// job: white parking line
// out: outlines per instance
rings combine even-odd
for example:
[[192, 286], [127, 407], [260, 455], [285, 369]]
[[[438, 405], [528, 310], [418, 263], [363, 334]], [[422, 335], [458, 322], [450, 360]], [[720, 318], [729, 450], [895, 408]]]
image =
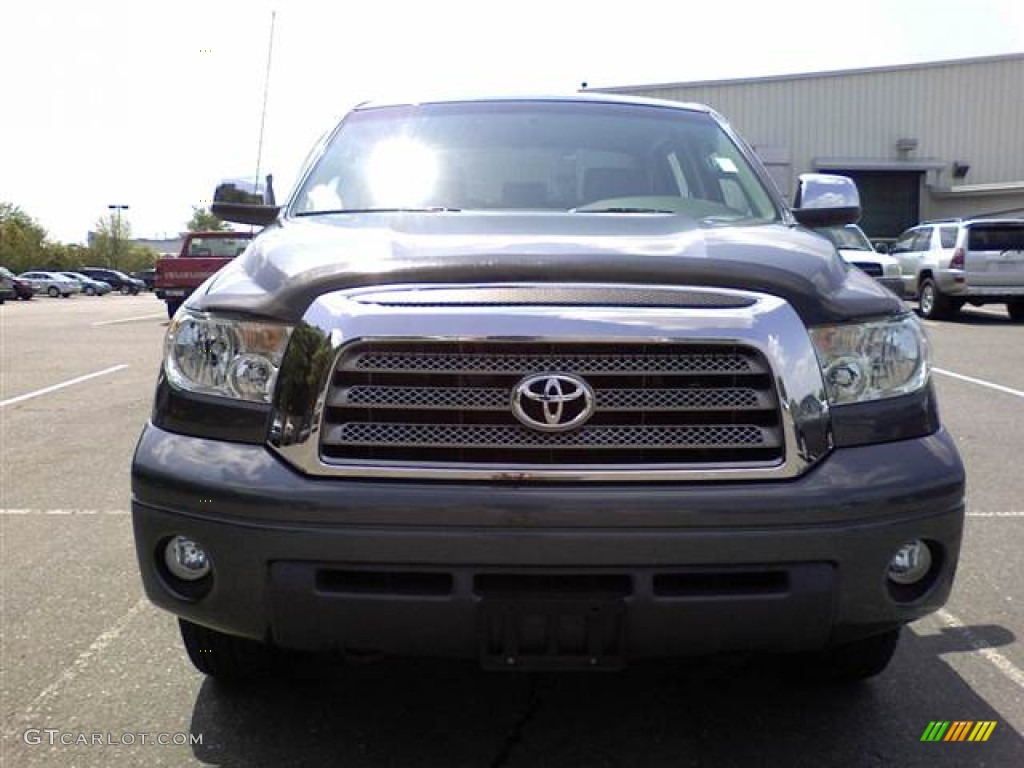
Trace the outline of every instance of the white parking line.
[[103, 370], [82, 376], [48, 387], [8, 399], [0, 402], [0, 408], [15, 404], [95, 378], [122, 370], [130, 366], [126, 364], [120, 364]]
[[953, 378], [1019, 397], [1024, 399], [1024, 391], [1018, 390], [1008, 387], [983, 380], [960, 374], [933, 366], [932, 370], [937, 373]]
[[151, 314], [107, 321], [95, 322], [91, 324], [94, 327], [104, 326], [150, 319], [166, 319], [166, 313], [161, 313], [157, 314]]
[[143, 596], [134, 605], [109, 628], [102, 633], [67, 667], [63, 670], [58, 678], [36, 695], [26, 708], [11, 720], [20, 720], [9, 725], [4, 734], [5, 738], [13, 738], [20, 733], [19, 726], [30, 721], [37, 716], [43, 705], [76, 679], [94, 657], [98, 655], [122, 634], [132, 619], [148, 606], [148, 600]]
[[0, 516], [74, 516], [122, 516], [130, 514], [130, 509], [89, 509], [67, 508], [48, 509], [28, 508], [1, 508]]
[[1024, 672], [1005, 656], [995, 649], [986, 641], [978, 636], [957, 617], [944, 608], [936, 612], [936, 617], [949, 628], [958, 630], [964, 636], [975, 652], [979, 654], [993, 665], [1001, 674], [1019, 687], [1024, 688]]

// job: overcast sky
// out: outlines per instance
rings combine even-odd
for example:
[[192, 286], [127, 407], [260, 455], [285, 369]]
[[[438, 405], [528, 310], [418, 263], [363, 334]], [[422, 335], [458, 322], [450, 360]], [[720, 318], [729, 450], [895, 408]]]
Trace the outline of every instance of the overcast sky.
[[271, 10], [277, 10], [262, 169], [274, 173], [279, 199], [288, 190], [311, 144], [351, 106], [366, 99], [451, 91], [567, 93], [586, 81], [592, 87], [748, 77], [888, 65], [1024, 52], [1024, 0], [862, 0], [850, 4], [833, 0], [602, 2], [598, 0], [518, 0], [506, 3], [456, 0], [323, 0], [177, 0], [173, 2], [98, 0], [3, 0], [0, 15], [0, 202], [13, 202], [39, 221], [56, 241], [81, 242], [109, 204], [125, 204], [134, 236], [159, 237], [183, 230], [194, 206], [207, 204], [218, 179], [253, 175], [256, 165]]

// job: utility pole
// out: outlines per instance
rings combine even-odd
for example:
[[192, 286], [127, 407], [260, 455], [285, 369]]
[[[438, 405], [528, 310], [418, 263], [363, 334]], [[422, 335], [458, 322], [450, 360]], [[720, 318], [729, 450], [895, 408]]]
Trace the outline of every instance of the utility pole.
[[254, 187], [256, 191], [260, 191], [260, 176], [265, 123], [269, 91], [273, 50], [274, 32], [276, 17], [276, 11], [271, 11], [270, 31], [269, 36], [262, 108], [258, 144]]
[[113, 241], [113, 260], [112, 268], [117, 269], [118, 267], [120, 244], [121, 220], [121, 211], [128, 210], [130, 206], [122, 204], [111, 204], [106, 207], [115, 213], [112, 216], [112, 224], [114, 224]]

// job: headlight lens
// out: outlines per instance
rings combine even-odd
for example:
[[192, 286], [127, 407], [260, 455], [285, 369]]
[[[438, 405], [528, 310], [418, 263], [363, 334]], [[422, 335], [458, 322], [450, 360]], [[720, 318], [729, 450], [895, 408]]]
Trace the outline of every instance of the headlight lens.
[[829, 401], [834, 405], [869, 401], [907, 394], [925, 386], [930, 371], [930, 349], [923, 327], [916, 317], [910, 314], [882, 321], [818, 327], [811, 329], [811, 336], [821, 368]]
[[172, 320], [165, 341], [165, 369], [170, 383], [182, 389], [194, 392], [255, 402], [270, 402], [278, 371], [292, 328], [283, 324], [223, 318], [181, 310]]

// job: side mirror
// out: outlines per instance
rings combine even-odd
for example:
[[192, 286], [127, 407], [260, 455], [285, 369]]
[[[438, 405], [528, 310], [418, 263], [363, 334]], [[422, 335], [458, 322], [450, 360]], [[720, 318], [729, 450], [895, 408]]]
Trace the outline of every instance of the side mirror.
[[852, 179], [842, 176], [823, 174], [800, 174], [792, 212], [799, 223], [809, 228], [845, 225], [855, 223], [860, 219], [861, 209], [858, 189]]
[[251, 181], [239, 179], [226, 180], [217, 185], [210, 211], [223, 220], [237, 223], [264, 226], [274, 223], [280, 211], [280, 206], [276, 205], [272, 182], [273, 177], [269, 174], [266, 178], [266, 187], [262, 190]]
[[885, 242], [875, 242], [874, 247], [876, 252], [884, 254], [888, 254], [891, 252], [891, 248], [889, 244]]

